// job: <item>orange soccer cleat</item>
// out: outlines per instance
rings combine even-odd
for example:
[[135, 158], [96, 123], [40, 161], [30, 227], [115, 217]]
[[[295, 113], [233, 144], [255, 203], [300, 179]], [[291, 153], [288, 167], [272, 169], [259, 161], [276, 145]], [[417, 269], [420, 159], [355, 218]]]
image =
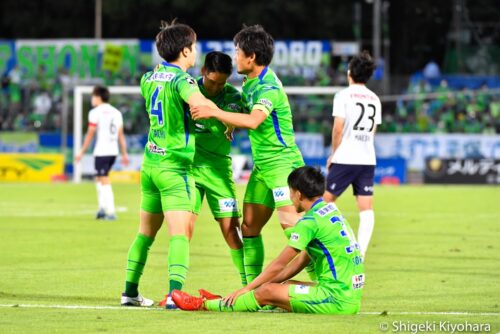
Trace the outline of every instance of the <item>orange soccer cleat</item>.
[[212, 300], [221, 299], [222, 297], [223, 296], [213, 294], [203, 289], [198, 289], [200, 296], [201, 297], [205, 300]]
[[173, 290], [171, 294], [173, 300], [178, 307], [183, 310], [188, 311], [192, 311], [203, 310], [203, 303], [204, 299], [201, 297], [196, 297], [188, 294], [179, 290]]

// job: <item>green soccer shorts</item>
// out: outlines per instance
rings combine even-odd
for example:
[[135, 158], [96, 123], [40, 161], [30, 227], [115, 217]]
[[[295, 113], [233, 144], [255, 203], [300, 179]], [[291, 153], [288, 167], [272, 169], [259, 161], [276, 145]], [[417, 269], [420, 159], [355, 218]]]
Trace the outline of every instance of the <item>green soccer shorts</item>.
[[293, 205], [290, 196], [287, 180], [290, 173], [297, 168], [303, 166], [303, 162], [291, 163], [287, 165], [273, 168], [260, 168], [254, 165], [246, 190], [244, 198], [244, 203], [261, 204], [273, 209], [285, 206]]
[[193, 212], [198, 215], [205, 195], [211, 211], [215, 219], [219, 218], [234, 217], [241, 217], [236, 198], [236, 191], [231, 168], [222, 168], [198, 167], [193, 169], [193, 174], [196, 186], [195, 197], [195, 203]]
[[289, 295], [292, 312], [297, 313], [333, 314], [355, 314], [359, 312], [360, 305], [359, 302], [347, 303], [337, 300], [334, 296], [333, 288], [327, 285], [321, 283], [315, 286], [312, 286], [289, 284]]
[[170, 211], [188, 211], [192, 212], [194, 208], [195, 194], [195, 183], [191, 172], [187, 170], [177, 169], [166, 169], [162, 167], [142, 166], [141, 171], [141, 209], [150, 213], [160, 213]]

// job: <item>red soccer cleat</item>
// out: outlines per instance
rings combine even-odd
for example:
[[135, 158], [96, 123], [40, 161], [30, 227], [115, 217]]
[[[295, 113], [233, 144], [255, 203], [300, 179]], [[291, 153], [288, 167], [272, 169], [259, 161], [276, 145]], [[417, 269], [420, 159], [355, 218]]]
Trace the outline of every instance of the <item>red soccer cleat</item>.
[[188, 294], [179, 290], [173, 290], [171, 294], [173, 300], [177, 306], [178, 307], [183, 310], [188, 311], [192, 311], [203, 310], [203, 298], [201, 297], [195, 297]]
[[221, 299], [222, 297], [223, 296], [213, 294], [203, 289], [200, 289], [198, 290], [201, 297], [205, 300], [212, 300]]

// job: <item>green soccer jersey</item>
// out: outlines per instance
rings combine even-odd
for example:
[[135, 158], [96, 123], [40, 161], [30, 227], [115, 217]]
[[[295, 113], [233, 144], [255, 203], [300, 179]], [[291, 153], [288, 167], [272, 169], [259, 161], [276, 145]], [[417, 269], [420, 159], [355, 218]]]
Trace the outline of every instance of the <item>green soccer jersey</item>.
[[288, 99], [281, 82], [276, 75], [269, 67], [265, 67], [259, 76], [251, 79], [245, 78], [242, 89], [243, 106], [250, 112], [254, 109], [260, 109], [269, 116], [254, 130], [250, 130], [249, 135], [252, 151], [252, 155], [255, 165], [259, 167], [274, 166], [285, 160], [288, 161], [299, 161], [303, 162], [301, 154], [295, 142], [295, 137], [292, 122], [292, 114]]
[[[196, 148], [196, 153], [194, 159], [194, 167], [231, 168], [231, 159], [230, 155], [231, 147], [231, 142], [225, 137], [226, 125], [215, 119], [209, 119], [201, 122], [195, 122]], [[203, 85], [203, 80], [200, 76], [197, 81], [202, 94], [216, 104], [219, 109], [230, 112], [242, 112], [241, 95], [238, 90], [231, 85], [226, 83], [222, 91], [217, 96], [209, 97]]]
[[292, 229], [289, 240], [288, 245], [299, 250], [306, 250], [314, 263], [315, 271], [319, 284], [329, 286], [334, 292], [334, 296], [339, 302], [358, 303], [361, 298], [361, 290], [364, 284], [364, 268], [359, 249], [352, 230], [348, 223], [334, 204], [325, 202], [320, 198]]
[[141, 80], [141, 92], [145, 102], [150, 121], [150, 128], [142, 165], [173, 168], [190, 168], [193, 162], [195, 150], [195, 140], [192, 134], [194, 130], [194, 124], [190, 116], [189, 107], [186, 102], [192, 94], [199, 91], [196, 81], [178, 66], [163, 62], [156, 70], [145, 73]]

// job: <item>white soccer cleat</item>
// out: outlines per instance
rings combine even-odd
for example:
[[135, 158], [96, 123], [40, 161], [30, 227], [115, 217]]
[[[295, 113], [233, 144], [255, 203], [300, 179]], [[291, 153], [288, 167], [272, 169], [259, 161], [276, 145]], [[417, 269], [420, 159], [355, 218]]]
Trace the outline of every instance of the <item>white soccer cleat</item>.
[[121, 300], [121, 305], [124, 306], [129, 306], [146, 307], [150, 307], [154, 305], [154, 301], [143, 297], [142, 295], [138, 294], [138, 296], [136, 297], [129, 297], [124, 294], [126, 293], [122, 293]]

